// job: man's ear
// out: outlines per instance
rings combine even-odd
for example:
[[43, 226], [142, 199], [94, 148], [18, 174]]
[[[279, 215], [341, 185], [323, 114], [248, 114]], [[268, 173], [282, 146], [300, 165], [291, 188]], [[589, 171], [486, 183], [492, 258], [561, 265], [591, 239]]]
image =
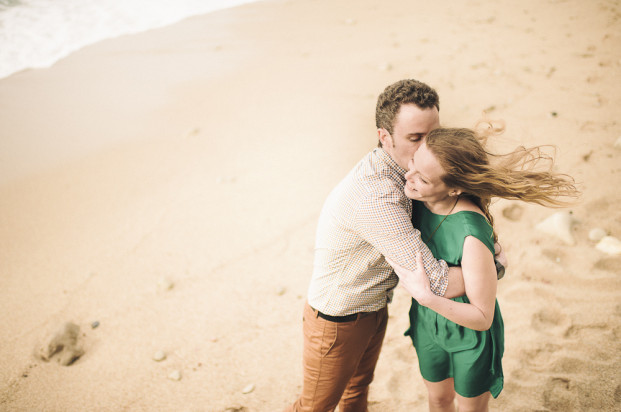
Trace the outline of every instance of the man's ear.
[[381, 143], [383, 147], [393, 147], [393, 140], [391, 135], [386, 129], [382, 128], [377, 128], [378, 134], [378, 138]]

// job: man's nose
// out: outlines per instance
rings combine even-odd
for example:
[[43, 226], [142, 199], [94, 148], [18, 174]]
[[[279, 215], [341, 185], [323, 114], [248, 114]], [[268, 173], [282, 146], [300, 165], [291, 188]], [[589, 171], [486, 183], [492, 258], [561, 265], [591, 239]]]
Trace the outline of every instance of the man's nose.
[[[412, 172], [414, 168], [413, 159], [410, 159], [408, 162], [408, 173]], [[407, 173], [406, 174], [407, 176]]]

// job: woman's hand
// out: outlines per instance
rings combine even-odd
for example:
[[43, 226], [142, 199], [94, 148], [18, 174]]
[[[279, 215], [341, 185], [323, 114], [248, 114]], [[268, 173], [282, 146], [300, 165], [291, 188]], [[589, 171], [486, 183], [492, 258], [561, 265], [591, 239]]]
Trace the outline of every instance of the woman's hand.
[[392, 266], [400, 279], [400, 285], [405, 288], [412, 297], [417, 300], [419, 304], [426, 306], [426, 304], [431, 297], [435, 296], [431, 290], [430, 283], [425, 271], [422, 256], [419, 251], [416, 254], [416, 270], [412, 271], [400, 265], [388, 257], [385, 257], [386, 261]]

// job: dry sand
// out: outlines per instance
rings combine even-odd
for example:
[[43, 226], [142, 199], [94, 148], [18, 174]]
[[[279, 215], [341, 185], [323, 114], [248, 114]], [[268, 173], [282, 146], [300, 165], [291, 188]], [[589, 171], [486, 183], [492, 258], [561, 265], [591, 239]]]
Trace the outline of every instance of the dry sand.
[[[511, 263], [506, 278], [500, 282], [498, 296], [506, 324], [505, 389], [490, 405], [491, 411], [620, 411], [621, 257], [600, 252], [587, 235], [594, 226], [621, 238], [621, 149], [613, 146], [621, 134], [621, 7], [618, 1], [474, 1], [269, 0], [192, 18], [166, 28], [110, 40], [83, 49], [48, 69], [24, 71], [0, 81], [0, 411], [225, 411], [280, 411], [298, 395], [301, 383], [301, 315], [311, 270], [316, 219], [327, 193], [375, 143], [374, 100], [385, 86], [403, 77], [421, 79], [439, 90], [443, 125], [472, 126], [482, 113], [507, 122], [507, 132], [498, 141], [499, 148], [546, 143], [557, 145], [557, 169], [571, 173], [581, 184], [583, 199], [572, 209], [574, 246], [534, 229], [538, 223], [556, 211], [523, 204], [518, 221], [502, 215], [514, 202], [495, 203], [496, 227]], [[419, 376], [415, 352], [405, 337], [409, 299], [400, 288], [390, 308], [391, 320], [371, 392], [371, 411], [425, 411], [427, 394]], [[55, 330], [70, 321], [80, 326], [84, 355], [70, 366], [42, 361], [33, 354]], [[167, 356], [160, 363], [151, 359], [160, 350]], [[177, 370], [181, 380], [168, 379]]]

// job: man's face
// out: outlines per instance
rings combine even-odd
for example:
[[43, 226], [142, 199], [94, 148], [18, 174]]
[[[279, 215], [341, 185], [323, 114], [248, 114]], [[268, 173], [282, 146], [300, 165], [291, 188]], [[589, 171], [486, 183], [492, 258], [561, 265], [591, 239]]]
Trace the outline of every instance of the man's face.
[[436, 107], [424, 109], [420, 108], [414, 104], [403, 104], [397, 114], [392, 134], [388, 133], [385, 129], [378, 129], [380, 141], [382, 142], [383, 148], [399, 166], [406, 170], [408, 169], [408, 163], [413, 157], [418, 148], [428, 133], [432, 130], [439, 127], [439, 114]]

